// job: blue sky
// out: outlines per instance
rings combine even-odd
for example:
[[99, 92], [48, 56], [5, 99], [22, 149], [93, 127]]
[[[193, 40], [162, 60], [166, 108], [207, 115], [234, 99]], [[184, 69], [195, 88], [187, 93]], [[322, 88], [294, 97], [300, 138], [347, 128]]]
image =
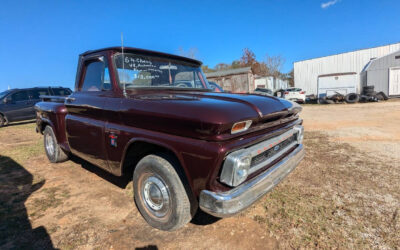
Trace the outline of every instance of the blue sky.
[[0, 92], [8, 87], [17, 88], [34, 86], [57, 85], [67, 86], [73, 88], [78, 54], [87, 50], [110, 46], [120, 45], [120, 32], [124, 33], [125, 45], [177, 54], [180, 47], [186, 50], [195, 47], [198, 51], [197, 58], [212, 67], [219, 62], [229, 62], [240, 58], [243, 48], [247, 47], [254, 51], [258, 59], [262, 60], [266, 54], [283, 56], [286, 60], [283, 71], [287, 72], [292, 68], [294, 61], [387, 44], [400, 41], [400, 0], [314, 0], [212, 1], [132, 1], [53, 1], [34, 1], [2, 0], [0, 4]]

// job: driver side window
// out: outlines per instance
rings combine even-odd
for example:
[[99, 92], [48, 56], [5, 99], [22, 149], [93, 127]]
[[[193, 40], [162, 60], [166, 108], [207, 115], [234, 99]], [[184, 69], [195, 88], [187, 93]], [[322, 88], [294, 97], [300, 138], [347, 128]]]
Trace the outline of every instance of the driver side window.
[[110, 90], [111, 88], [111, 83], [107, 63], [102, 60], [94, 60], [96, 61], [92, 61], [86, 62], [85, 67], [85, 74], [82, 86], [81, 85], [80, 91], [95, 91]]

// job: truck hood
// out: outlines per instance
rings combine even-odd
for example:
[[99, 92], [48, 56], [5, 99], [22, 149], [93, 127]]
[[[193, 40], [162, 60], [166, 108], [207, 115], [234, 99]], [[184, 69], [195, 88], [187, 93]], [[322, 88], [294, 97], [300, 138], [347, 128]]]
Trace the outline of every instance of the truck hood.
[[[254, 94], [241, 94], [183, 91], [173, 91], [161, 92], [144, 91], [140, 93], [136, 91], [133, 93], [128, 93], [128, 98], [124, 99], [122, 103], [122, 108], [126, 108], [125, 112], [132, 114], [121, 118], [129, 125], [189, 137], [211, 140], [224, 140], [269, 127], [278, 126], [284, 123], [298, 118], [297, 113], [301, 111], [301, 107], [295, 103], [274, 97]], [[235, 122], [251, 120], [253, 125], [246, 131], [233, 135], [229, 132]]]

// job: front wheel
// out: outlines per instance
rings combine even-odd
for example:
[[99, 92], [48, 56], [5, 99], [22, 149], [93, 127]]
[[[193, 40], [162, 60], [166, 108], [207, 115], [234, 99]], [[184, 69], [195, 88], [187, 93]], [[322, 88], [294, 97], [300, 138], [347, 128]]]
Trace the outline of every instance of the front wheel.
[[44, 145], [46, 153], [47, 156], [50, 161], [50, 162], [55, 163], [63, 162], [69, 159], [67, 155], [61, 148], [58, 143], [52, 128], [50, 126], [46, 126], [46, 127], [43, 133], [44, 137]]
[[178, 169], [175, 163], [166, 157], [157, 155], [149, 155], [141, 159], [137, 165], [133, 174], [134, 198], [137, 206], [144, 219], [152, 226], [159, 229], [167, 231], [172, 231], [181, 228], [192, 219], [191, 211], [191, 206], [189, 197], [177, 172]]

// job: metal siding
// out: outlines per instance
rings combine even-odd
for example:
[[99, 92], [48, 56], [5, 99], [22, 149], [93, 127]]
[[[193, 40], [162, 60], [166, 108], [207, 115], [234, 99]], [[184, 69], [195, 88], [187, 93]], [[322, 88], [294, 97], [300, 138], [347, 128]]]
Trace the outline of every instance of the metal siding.
[[340, 93], [344, 95], [351, 93], [357, 92], [358, 84], [358, 79], [356, 74], [349, 74], [345, 75], [333, 75], [321, 77], [319, 77], [318, 84], [318, 92], [317, 96], [320, 98], [327, 97], [331, 96], [337, 93]]
[[388, 95], [388, 89], [389, 79], [388, 77], [389, 73], [389, 69], [379, 69], [381, 70], [368, 71], [367, 74], [367, 85], [375, 85], [374, 90], [378, 92], [382, 91], [386, 94]]
[[294, 63], [294, 79], [295, 87], [301, 88], [307, 92], [307, 94], [317, 94], [317, 86], [318, 76], [326, 74], [350, 72], [357, 72], [357, 80], [359, 83], [359, 91], [362, 84], [360, 74], [371, 58], [378, 58], [394, 52], [400, 50], [400, 43], [388, 45], [374, 48], [366, 49], [318, 58], [297, 62]]
[[376, 92], [382, 91], [388, 95], [389, 95], [389, 68], [394, 67], [400, 66], [400, 59], [395, 59], [395, 56], [400, 56], [400, 51], [398, 51], [382, 57], [375, 60], [371, 62], [367, 69], [367, 85], [374, 85]]
[[283, 80], [279, 78], [275, 78], [271, 76], [267, 76], [269, 77], [261, 77], [257, 79], [255, 79], [255, 86], [263, 85], [264, 87], [273, 91], [273, 92], [278, 90], [281, 89], [287, 89], [288, 87], [288, 82], [287, 80]]

